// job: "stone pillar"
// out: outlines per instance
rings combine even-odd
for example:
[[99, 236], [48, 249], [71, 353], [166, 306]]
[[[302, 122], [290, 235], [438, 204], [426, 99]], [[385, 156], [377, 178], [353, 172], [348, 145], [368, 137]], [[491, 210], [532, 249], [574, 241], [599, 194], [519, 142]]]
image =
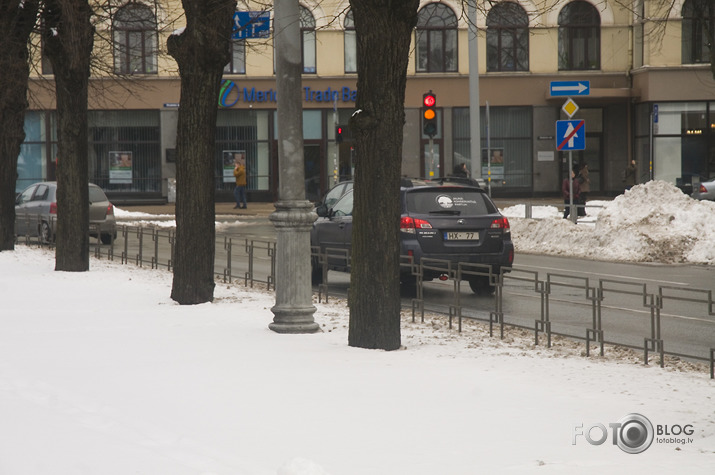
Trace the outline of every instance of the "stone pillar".
[[272, 309], [274, 320], [268, 327], [277, 333], [310, 333], [318, 331], [319, 327], [312, 317], [316, 309], [312, 302], [312, 291], [310, 273], [310, 229], [317, 216], [312, 210], [313, 205], [305, 199], [305, 184], [303, 144], [301, 76], [302, 72], [299, 0], [277, 0], [274, 4], [274, 21], [276, 64], [279, 174], [278, 200], [275, 205], [276, 211], [269, 216], [277, 231], [276, 260], [276, 304]]

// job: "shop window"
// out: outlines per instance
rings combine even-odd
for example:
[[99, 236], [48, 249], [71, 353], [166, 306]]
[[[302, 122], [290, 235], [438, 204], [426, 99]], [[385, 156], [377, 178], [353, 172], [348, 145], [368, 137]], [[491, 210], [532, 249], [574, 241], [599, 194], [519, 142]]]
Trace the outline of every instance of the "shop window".
[[235, 184], [233, 173], [233, 154], [242, 154], [246, 160], [247, 182], [247, 188], [250, 192], [259, 191], [268, 191], [270, 187], [271, 163], [269, 133], [269, 122], [271, 115], [275, 115], [268, 111], [257, 111], [232, 109], [218, 110], [216, 133], [216, 176], [217, 190], [231, 192]]
[[711, 46], [713, 43], [713, 28], [715, 28], [715, 6], [711, 0], [686, 0], [682, 10], [682, 64], [710, 63], [711, 59]]
[[[89, 179], [108, 192], [143, 192], [160, 193], [162, 173], [161, 162], [161, 140], [159, 111], [90, 111], [88, 115], [89, 149]], [[119, 176], [115, 157], [128, 157], [130, 165], [128, 173]]]
[[[491, 107], [489, 113], [490, 117], [487, 121], [486, 108], [480, 108], [481, 161], [483, 166], [475, 173], [471, 168], [471, 154], [470, 147], [471, 139], [470, 112], [468, 107], [452, 109], [452, 166], [466, 162], [472, 176], [492, 177], [491, 187], [523, 188], [527, 189], [532, 187], [532, 111], [530, 107], [506, 107]], [[487, 124], [489, 124], [489, 138], [487, 138]]]
[[600, 69], [600, 16], [595, 7], [586, 1], [574, 1], [563, 7], [558, 16], [559, 30], [559, 43], [558, 47], [559, 61], [559, 70], [595, 70]]
[[[50, 179], [47, 168], [48, 162], [48, 140], [47, 133], [48, 126], [47, 122], [49, 113], [37, 111], [28, 111], [25, 114], [24, 125], [25, 138], [21, 147], [17, 162], [17, 169], [16, 192], [20, 192], [26, 187], [36, 182]], [[56, 137], [55, 132], [51, 136]]]
[[345, 73], [356, 73], [357, 71], [356, 34], [354, 23], [352, 9], [345, 15], [344, 28], [344, 55]]
[[529, 62], [528, 17], [525, 11], [519, 4], [510, 2], [502, 2], [495, 5], [489, 12], [486, 19], [487, 29], [487, 71], [529, 71]]
[[115, 71], [119, 74], [157, 74], [157, 29], [155, 16], [149, 7], [136, 3], [131, 3], [119, 9], [113, 17], [113, 35]]
[[416, 33], [416, 46], [417, 72], [456, 72], [458, 68], [457, 51], [457, 17], [450, 8], [440, 3], [430, 3], [419, 11]]

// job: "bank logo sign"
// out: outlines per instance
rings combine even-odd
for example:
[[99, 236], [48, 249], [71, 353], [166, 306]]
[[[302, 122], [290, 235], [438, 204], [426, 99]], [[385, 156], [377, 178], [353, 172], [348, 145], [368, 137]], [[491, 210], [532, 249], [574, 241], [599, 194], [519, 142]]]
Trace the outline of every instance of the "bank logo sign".
[[[224, 80], [221, 85], [219, 96], [219, 107], [226, 108], [230, 108], [240, 102], [251, 104], [274, 103], [277, 101], [277, 91], [273, 88], [262, 90], [245, 86], [241, 87], [232, 80]], [[357, 89], [347, 86], [335, 88], [329, 87], [326, 89], [316, 89], [309, 86], [303, 86], [302, 91], [303, 101], [307, 103], [329, 103], [336, 106], [340, 103], [350, 103], [353, 107], [357, 97]]]
[[582, 439], [591, 445], [598, 446], [610, 441], [611, 445], [617, 446], [623, 451], [629, 454], [639, 454], [648, 449], [654, 441], [661, 444], [672, 444], [683, 445], [692, 443], [693, 439], [689, 437], [695, 432], [692, 424], [680, 425], [653, 425], [649, 419], [641, 414], [631, 413], [612, 423], [608, 423], [608, 427], [602, 423], [595, 423], [591, 424], [577, 423], [573, 425], [572, 445], [577, 445]]

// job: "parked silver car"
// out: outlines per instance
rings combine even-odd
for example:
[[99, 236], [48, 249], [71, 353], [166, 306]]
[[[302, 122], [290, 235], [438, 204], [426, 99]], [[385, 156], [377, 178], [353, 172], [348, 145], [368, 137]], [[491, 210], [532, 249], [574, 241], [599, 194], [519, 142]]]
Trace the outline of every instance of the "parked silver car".
[[710, 179], [712, 180], [706, 182], [702, 182], [693, 190], [692, 197], [699, 200], [715, 200], [715, 179]]
[[[15, 206], [15, 235], [20, 236], [39, 236], [42, 241], [46, 243], [54, 241], [58, 214], [56, 196], [57, 186], [56, 182], [40, 182], [30, 186], [17, 195]], [[89, 206], [90, 236], [99, 236], [103, 244], [110, 244], [117, 234], [114, 207], [101, 188], [93, 184], [89, 184]]]

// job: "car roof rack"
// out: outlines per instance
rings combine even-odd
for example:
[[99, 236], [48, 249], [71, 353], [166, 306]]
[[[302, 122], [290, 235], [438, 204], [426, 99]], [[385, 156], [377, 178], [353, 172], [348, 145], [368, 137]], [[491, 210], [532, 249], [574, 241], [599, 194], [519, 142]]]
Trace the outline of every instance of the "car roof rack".
[[458, 176], [450, 175], [451, 176], [441, 177], [434, 180], [434, 181], [440, 184], [452, 183], [459, 184], [481, 188], [482, 186], [479, 181], [473, 178], [467, 177]]
[[400, 186], [404, 188], [410, 188], [414, 186], [412, 179], [407, 177], [401, 177], [400, 182]]

